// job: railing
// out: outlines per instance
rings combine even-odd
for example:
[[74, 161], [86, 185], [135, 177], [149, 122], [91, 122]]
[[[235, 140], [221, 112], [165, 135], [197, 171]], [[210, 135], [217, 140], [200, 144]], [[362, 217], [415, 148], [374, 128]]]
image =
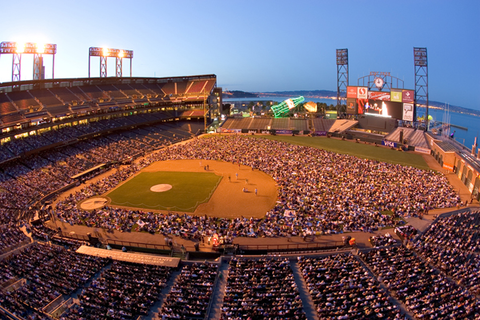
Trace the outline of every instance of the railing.
[[15, 291], [21, 287], [25, 285], [26, 285], [27, 281], [25, 278], [22, 278], [18, 280], [3, 287], [2, 291], [7, 292], [11, 292]]
[[327, 243], [312, 243], [290, 244], [281, 244], [259, 245], [239, 245], [239, 249], [245, 251], [295, 251], [314, 250], [340, 247], [344, 245], [344, 241], [331, 241]]
[[47, 305], [43, 308], [42, 309], [43, 312], [49, 314], [50, 314], [62, 304], [65, 300], [63, 296], [64, 295], [59, 295]]
[[75, 239], [77, 240], [88, 241], [89, 239], [90, 238], [86, 235], [82, 235], [74, 233], [70, 233], [62, 232], [62, 237], [67, 238]]
[[172, 249], [167, 245], [163, 245], [147, 243], [143, 243], [127, 241], [117, 240], [108, 239], [104, 239], [108, 244], [119, 245], [129, 247], [145, 248], [150, 249], [161, 250], [165, 250], [169, 251]]
[[19, 320], [23, 320], [25, 319], [12, 313], [8, 310], [1, 306], [0, 307], [0, 316], [5, 316], [7, 320], [8, 319]]
[[61, 304], [49, 314], [55, 319], [59, 318], [62, 314], [74, 304], [74, 300], [71, 298], [70, 298]]
[[[99, 239], [103, 243], [114, 245], [129, 247], [133, 247], [150, 249], [171, 251], [171, 247], [167, 245], [163, 245], [157, 244], [147, 243], [128, 241], [117, 240], [105, 238], [101, 238], [103, 239]], [[79, 240], [88, 241], [89, 237], [87, 235], [83, 235], [74, 233], [70, 234], [71, 233], [62, 232], [62, 237], [74, 239]]]

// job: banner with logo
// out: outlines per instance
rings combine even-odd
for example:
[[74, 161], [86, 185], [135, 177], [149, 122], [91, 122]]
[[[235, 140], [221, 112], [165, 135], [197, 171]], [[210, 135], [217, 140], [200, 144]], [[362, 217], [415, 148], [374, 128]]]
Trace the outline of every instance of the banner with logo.
[[392, 141], [382, 140], [382, 145], [389, 147], [393, 147], [395, 148], [397, 147], [397, 143]]
[[402, 101], [405, 103], [413, 103], [414, 101], [414, 91], [412, 90], [403, 90], [402, 93]]
[[407, 121], [413, 121], [414, 119], [414, 107], [413, 103], [403, 103], [403, 115], [402, 120]]
[[415, 152], [423, 153], [426, 154], [430, 154], [431, 152], [431, 150], [427, 148], [417, 147], [415, 147]]
[[390, 92], [373, 91], [369, 91], [368, 94], [368, 99], [375, 100], [390, 101]]
[[292, 134], [292, 130], [276, 130], [276, 134]]
[[217, 132], [220, 133], [241, 133], [241, 129], [231, 129], [221, 128], [221, 127], [217, 129]]
[[346, 108], [347, 114], [352, 115], [356, 115], [357, 113], [357, 104], [356, 99], [351, 98], [347, 98], [347, 106]]
[[357, 87], [347, 86], [347, 98], [357, 98]]
[[357, 87], [357, 98], [360, 99], [368, 99], [368, 88], [366, 87]]
[[390, 96], [391, 94], [391, 101], [396, 102], [402, 102], [402, 91], [393, 91], [392, 89]]

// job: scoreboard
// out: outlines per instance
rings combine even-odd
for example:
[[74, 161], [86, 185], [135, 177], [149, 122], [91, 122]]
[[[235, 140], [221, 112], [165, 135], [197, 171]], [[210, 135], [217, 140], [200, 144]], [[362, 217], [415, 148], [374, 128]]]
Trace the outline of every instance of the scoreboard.
[[373, 91], [368, 89], [368, 87], [356, 86], [347, 86], [347, 114], [357, 115], [360, 114], [368, 114], [385, 117], [393, 118], [406, 121], [414, 121], [415, 117], [414, 90], [397, 89], [393, 89], [390, 91]]

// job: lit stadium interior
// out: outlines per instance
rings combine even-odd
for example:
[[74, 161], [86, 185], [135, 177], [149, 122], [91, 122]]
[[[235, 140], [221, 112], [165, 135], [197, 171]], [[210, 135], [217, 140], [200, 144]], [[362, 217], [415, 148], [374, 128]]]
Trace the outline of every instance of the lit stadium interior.
[[[386, 95], [367, 86], [345, 86], [344, 112], [335, 111], [335, 119], [328, 118], [302, 96], [273, 105], [269, 115], [245, 117], [226, 113], [215, 74], [168, 77], [131, 77], [133, 50], [90, 47], [89, 58], [100, 57], [100, 77], [61, 79], [44, 79], [42, 55], [56, 55], [56, 44], [2, 42], [2, 55], [35, 54], [34, 80], [21, 80], [17, 59], [12, 61], [12, 82], [0, 83], [0, 319], [447, 319], [480, 319], [480, 210], [478, 202], [479, 169], [451, 143], [407, 124], [414, 113], [414, 101], [392, 97], [414, 91], [390, 87]], [[429, 169], [377, 160], [375, 155], [386, 152], [390, 157], [416, 155]], [[345, 148], [344, 154], [311, 145], [324, 141]], [[106, 74], [107, 57], [116, 59], [116, 76]], [[366, 159], [346, 151], [361, 147], [373, 156]], [[122, 59], [130, 59], [130, 76], [124, 76]], [[156, 174], [168, 172], [168, 179], [149, 181]], [[173, 204], [154, 203], [166, 198]]]

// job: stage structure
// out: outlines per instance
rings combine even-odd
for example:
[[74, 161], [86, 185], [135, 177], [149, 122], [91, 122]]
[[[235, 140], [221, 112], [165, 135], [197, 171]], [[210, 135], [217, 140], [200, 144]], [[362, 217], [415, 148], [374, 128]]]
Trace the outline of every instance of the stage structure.
[[57, 48], [57, 44], [49, 44], [26, 42], [28, 43], [16, 42], [0, 42], [0, 55], [5, 54], [13, 54], [12, 65], [12, 82], [21, 81], [21, 62], [23, 54], [34, 54], [33, 80], [40, 80], [45, 78], [45, 75], [43, 63], [43, 55], [46, 54], [52, 55], [53, 59], [52, 68], [52, 80], [54, 77], [55, 56]]
[[348, 49], [337, 49], [336, 52], [337, 74], [337, 106], [341, 105], [342, 100], [346, 100], [347, 85], [349, 85], [348, 62]]
[[277, 105], [272, 105], [271, 108], [272, 109], [274, 113], [274, 117], [277, 118], [286, 117], [288, 114], [288, 112], [296, 107], [305, 100], [303, 96], [299, 96], [299, 97], [286, 100]]
[[116, 77], [122, 77], [123, 71], [123, 58], [130, 59], [130, 77], [132, 77], [132, 66], [133, 50], [126, 50], [107, 48], [94, 47], [90, 47], [89, 50], [88, 76], [90, 79], [90, 69], [91, 57], [100, 57], [100, 78], [107, 77], [107, 58], [112, 57], [116, 58]]
[[415, 101], [418, 103], [425, 103], [426, 107], [426, 111], [425, 118], [426, 123], [425, 130], [428, 131], [429, 102], [428, 95], [428, 67], [427, 52], [427, 48], [422, 48], [414, 47], [414, 54], [415, 76]]

